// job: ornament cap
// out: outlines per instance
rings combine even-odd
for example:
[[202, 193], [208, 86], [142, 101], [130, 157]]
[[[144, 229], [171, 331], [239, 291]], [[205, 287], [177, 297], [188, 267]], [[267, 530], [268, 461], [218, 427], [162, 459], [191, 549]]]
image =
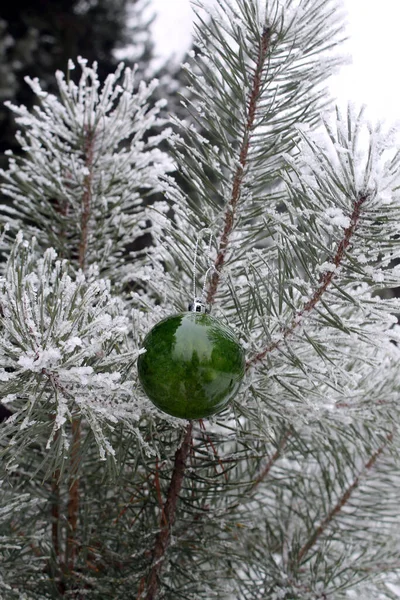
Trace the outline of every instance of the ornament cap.
[[204, 313], [209, 313], [209, 311], [206, 306], [206, 305], [202, 299], [203, 298], [196, 298], [189, 304], [188, 309], [189, 312]]

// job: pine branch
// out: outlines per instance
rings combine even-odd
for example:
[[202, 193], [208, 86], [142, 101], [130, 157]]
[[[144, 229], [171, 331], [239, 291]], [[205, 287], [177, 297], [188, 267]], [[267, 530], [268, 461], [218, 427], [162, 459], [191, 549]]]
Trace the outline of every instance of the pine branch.
[[177, 503], [184, 477], [186, 467], [186, 463], [190, 448], [190, 444], [192, 435], [193, 424], [191, 421], [186, 430], [185, 436], [181, 445], [176, 452], [175, 456], [174, 467], [166, 500], [162, 508], [162, 512], [161, 529], [156, 539], [153, 554], [152, 566], [150, 572], [147, 583], [147, 590], [145, 600], [156, 600], [159, 589], [159, 578], [165, 559], [166, 552], [170, 543], [172, 528], [175, 523]]
[[271, 469], [275, 463], [280, 457], [291, 435], [291, 431], [287, 430], [284, 434], [280, 441], [276, 450], [270, 458], [265, 466], [258, 476], [254, 481], [250, 489], [252, 491], [262, 482], [266, 479], [269, 474]]
[[87, 129], [85, 137], [85, 146], [84, 150], [86, 159], [85, 164], [88, 170], [88, 174], [85, 179], [84, 186], [84, 191], [82, 199], [81, 224], [81, 235], [79, 249], [79, 266], [84, 272], [86, 265], [86, 258], [88, 242], [89, 228], [89, 223], [91, 212], [92, 184], [93, 174], [94, 142], [94, 131]]
[[77, 554], [76, 532], [78, 523], [79, 505], [79, 479], [77, 474], [79, 465], [79, 460], [81, 437], [81, 424], [80, 417], [75, 417], [72, 422], [72, 438], [71, 461], [70, 486], [69, 490], [68, 513], [68, 525], [67, 546], [66, 553], [69, 571], [73, 571]]
[[[60, 479], [60, 469], [58, 468], [53, 471], [51, 478], [51, 536], [53, 549], [57, 564], [63, 571], [65, 567], [64, 561], [61, 552], [60, 538], [59, 533], [60, 529], [60, 487], [59, 483]], [[50, 382], [54, 390], [61, 390], [61, 392], [66, 392], [59, 383], [57, 379], [49, 372], [43, 368], [42, 373]], [[60, 593], [64, 594], [65, 589], [62, 579], [58, 582]], [[59, 436], [59, 431], [56, 431], [54, 438], [57, 439]], [[53, 416], [51, 421], [55, 422], [55, 416]], [[67, 542], [68, 544], [69, 533], [67, 536]]]
[[[40, 549], [32, 542], [30, 542], [29, 545], [33, 552], [36, 557], [39, 558], [43, 557], [43, 555]], [[18, 530], [18, 528], [12, 523], [11, 522], [10, 526], [13, 531], [21, 538], [25, 540], [27, 539], [27, 537], [24, 531]]]
[[306, 556], [326, 530], [329, 525], [340, 512], [350, 499], [353, 493], [358, 487], [363, 476], [365, 476], [368, 471], [372, 469], [381, 455], [389, 444], [393, 439], [393, 432], [387, 435], [386, 440], [370, 458], [366, 463], [360, 473], [346, 490], [336, 504], [321, 523], [314, 531], [309, 539], [301, 548], [297, 556], [298, 563], [300, 563]]
[[[78, 472], [80, 457], [81, 431], [81, 416], [79, 415], [72, 420], [72, 438], [70, 482], [68, 506], [68, 529], [66, 554], [69, 570], [73, 571], [77, 553], [76, 532], [78, 523], [79, 507], [79, 481]], [[94, 144], [94, 133], [91, 129], [87, 128], [85, 135], [85, 143], [84, 147], [85, 159], [85, 165], [88, 171], [84, 184], [84, 190], [82, 198], [81, 227], [81, 233], [79, 249], [79, 267], [84, 273], [86, 266], [86, 259], [88, 246], [89, 228], [89, 224], [91, 213], [92, 184], [93, 174]]]
[[[5, 332], [0, 341], [0, 393], [16, 412], [12, 456], [32, 477], [21, 481], [21, 497], [7, 488], [4, 521], [9, 547], [1, 558], [0, 593], [41, 598], [97, 596], [101, 598], [156, 600], [160, 598], [260, 597], [311, 598], [343, 597], [348, 580], [358, 586], [360, 567], [396, 562], [395, 515], [399, 484], [395, 461], [377, 460], [392, 437], [379, 433], [382, 421], [373, 421], [373, 440], [364, 436], [375, 416], [375, 400], [379, 395], [396, 407], [399, 331], [392, 325], [393, 303], [378, 302], [373, 292], [388, 281], [396, 285], [400, 271], [390, 267], [400, 256], [396, 224], [400, 203], [386, 175], [379, 182], [381, 137], [374, 135], [365, 175], [355, 147], [357, 129], [350, 117], [331, 138], [338, 157], [312, 143], [293, 157], [303, 124], [314, 124], [324, 102], [321, 84], [336, 63], [323, 55], [335, 42], [331, 0], [275, 1], [262, 5], [254, 0], [218, 1], [220, 14], [203, 24], [192, 70], [193, 98], [184, 95], [202, 134], [185, 118], [175, 157], [194, 194], [165, 177], [158, 146], [162, 140], [150, 130], [157, 120], [146, 104], [151, 88], [133, 81], [133, 73], [110, 79], [100, 94], [95, 72], [86, 67], [79, 87], [59, 79], [63, 102], [40, 92], [45, 111], [31, 118], [20, 110], [21, 126], [28, 125], [24, 145], [31, 149], [31, 159], [15, 163], [5, 185], [16, 206], [6, 212], [12, 223], [10, 238], [25, 224], [24, 240], [35, 235], [39, 246], [31, 252], [21, 247], [0, 286]], [[219, 223], [217, 250], [207, 300], [211, 305], [218, 301], [246, 347], [255, 347], [246, 368], [271, 358], [267, 353], [278, 348], [282, 356], [266, 378], [262, 373], [237, 399], [244, 404], [235, 421], [223, 416], [206, 429], [201, 421], [196, 444], [192, 443], [193, 424], [182, 429], [180, 443], [167, 419], [155, 425], [149, 414], [132, 369], [144, 333], [168, 306], [181, 307], [182, 292], [192, 274], [187, 260], [199, 229]], [[14, 543], [20, 529], [9, 536], [8, 523], [18, 511], [26, 544]], [[150, 233], [154, 243], [148, 254], [132, 248], [131, 243]], [[144, 193], [162, 190], [167, 201], [148, 209]], [[335, 421], [334, 407], [344, 399], [358, 408]], [[54, 428], [45, 447], [50, 413], [54, 415]], [[222, 286], [222, 273], [229, 269], [232, 286]], [[51, 548], [37, 557], [47, 533]], [[104, 460], [111, 452], [117, 480]], [[39, 442], [37, 454], [28, 455], [32, 439]], [[328, 547], [321, 564], [317, 554], [325, 541]], [[386, 209], [376, 187], [388, 192]], [[40, 480], [49, 477], [44, 497]], [[346, 514], [357, 498], [356, 514]], [[284, 346], [296, 340], [296, 353]], [[0, 446], [11, 453], [8, 438]], [[10, 432], [13, 419], [0, 428]], [[158, 458], [145, 452], [152, 445]], [[288, 162], [285, 180], [281, 162]], [[288, 186], [274, 186], [281, 177]], [[315, 560], [312, 570], [300, 568]], [[69, 451], [66, 470], [62, 458]]]
[[255, 364], [262, 361], [266, 355], [280, 347], [283, 341], [291, 335], [300, 325], [305, 314], [310, 313], [321, 299], [323, 295], [334, 279], [337, 269], [342, 265], [346, 251], [350, 244], [357, 227], [360, 217], [362, 205], [364, 204], [368, 197], [367, 195], [361, 195], [354, 203], [349, 225], [344, 231], [343, 237], [339, 244], [335, 255], [332, 260], [335, 270], [329, 270], [324, 272], [321, 277], [319, 286], [314, 293], [310, 300], [297, 312], [290, 325], [284, 329], [281, 338], [272, 343], [247, 362], [246, 367], [246, 371]]
[[[52, 474], [51, 489], [52, 496], [51, 503], [51, 510], [52, 522], [51, 526], [53, 550], [57, 561], [57, 566], [60, 567], [61, 574], [65, 567], [62, 558], [59, 532], [60, 518], [60, 489], [59, 484], [60, 474], [60, 470], [56, 469]], [[58, 588], [61, 595], [63, 595], [65, 591], [65, 586], [62, 575], [58, 583]]]
[[249, 151], [251, 135], [254, 124], [258, 102], [260, 98], [260, 93], [262, 81], [262, 74], [269, 50], [271, 37], [271, 29], [266, 27], [261, 36], [256, 67], [253, 78], [252, 89], [249, 99], [248, 116], [240, 149], [239, 162], [234, 176], [231, 197], [225, 213], [225, 223], [219, 246], [219, 250], [214, 265], [214, 272], [211, 279], [207, 297], [207, 301], [210, 305], [214, 303], [219, 281], [221, 271], [225, 262], [227, 247], [229, 243], [229, 238], [234, 226], [235, 215], [240, 196]]
[[52, 495], [51, 509], [52, 521], [52, 541], [54, 553], [58, 560], [60, 560], [60, 543], [59, 536], [60, 500], [60, 493], [59, 484], [60, 470], [56, 469], [52, 475], [51, 487]]

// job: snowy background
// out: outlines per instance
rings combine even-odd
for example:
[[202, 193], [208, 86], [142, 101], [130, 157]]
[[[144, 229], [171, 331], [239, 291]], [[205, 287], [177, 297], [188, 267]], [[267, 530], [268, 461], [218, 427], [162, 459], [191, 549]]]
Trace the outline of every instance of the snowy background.
[[[384, 120], [392, 124], [400, 119], [400, 65], [400, 36], [398, 31], [400, 24], [400, 0], [343, 0], [344, 9], [347, 13], [347, 35], [349, 39], [342, 51], [352, 56], [352, 64], [342, 68], [340, 73], [331, 80], [332, 93], [340, 106], [345, 106], [349, 100], [359, 105], [367, 105], [367, 114], [373, 121]], [[153, 27], [155, 50], [160, 65], [167, 56], [179, 63], [185, 51], [191, 45], [193, 13], [189, 0], [152, 0], [151, 8], [157, 15]]]

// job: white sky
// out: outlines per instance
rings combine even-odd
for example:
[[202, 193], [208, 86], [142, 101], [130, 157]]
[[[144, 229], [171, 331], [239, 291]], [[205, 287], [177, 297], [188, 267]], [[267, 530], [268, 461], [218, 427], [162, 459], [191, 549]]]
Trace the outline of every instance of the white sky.
[[[373, 120], [382, 119], [390, 123], [400, 120], [400, 0], [343, 0], [348, 14], [348, 34], [351, 38], [344, 50], [352, 55], [353, 61], [351, 65], [343, 67], [339, 75], [334, 78], [331, 85], [332, 93], [342, 107], [350, 100], [359, 105], [366, 104], [368, 116]], [[179, 61], [185, 49], [190, 46], [193, 13], [190, 4], [190, 0], [152, 0], [152, 7], [158, 14], [153, 30], [157, 54], [166, 57], [174, 54]]]

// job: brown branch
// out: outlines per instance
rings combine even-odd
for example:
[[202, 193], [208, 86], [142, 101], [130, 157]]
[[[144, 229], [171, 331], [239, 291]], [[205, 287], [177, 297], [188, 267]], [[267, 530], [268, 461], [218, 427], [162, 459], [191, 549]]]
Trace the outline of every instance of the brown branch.
[[142, 596], [143, 590], [144, 592], [146, 582], [144, 577], [142, 577], [142, 578], [139, 585], [138, 595], [136, 600], [140, 600]]
[[94, 132], [89, 129], [86, 133], [85, 146], [84, 150], [85, 154], [85, 165], [89, 172], [88, 173], [84, 180], [84, 192], [82, 198], [81, 221], [81, 234], [79, 248], [79, 265], [83, 272], [85, 271], [87, 250], [89, 233], [89, 224], [91, 212], [92, 188], [93, 171], [94, 149]]
[[81, 424], [79, 418], [74, 418], [72, 422], [72, 437], [71, 460], [70, 481], [68, 507], [67, 506], [68, 519], [67, 550], [66, 548], [67, 566], [71, 572], [74, 568], [77, 552], [76, 533], [78, 521], [79, 507], [79, 482], [78, 473], [80, 458]]
[[159, 471], [158, 457], [156, 457], [155, 468], [154, 481], [157, 497], [158, 502], [161, 509], [162, 514], [161, 519], [163, 520], [165, 519], [164, 515], [162, 499], [161, 486], [160, 484]]
[[362, 206], [367, 199], [368, 195], [362, 195], [355, 201], [350, 219], [350, 225], [345, 229], [343, 238], [340, 242], [332, 262], [335, 267], [334, 271], [330, 270], [323, 273], [318, 287], [309, 301], [305, 304], [303, 308], [296, 313], [290, 325], [283, 329], [282, 335], [280, 339], [272, 343], [246, 363], [246, 371], [253, 365], [263, 360], [267, 354], [280, 347], [283, 341], [293, 333], [301, 323], [303, 316], [313, 310], [335, 277], [336, 271], [341, 265], [344, 259], [346, 251], [350, 244], [358, 224], [360, 217]]
[[[77, 530], [79, 511], [79, 480], [78, 473], [80, 458], [81, 428], [81, 417], [78, 415], [72, 419], [72, 441], [71, 458], [70, 481], [68, 507], [68, 529], [66, 553], [68, 567], [71, 572], [74, 568], [77, 554], [76, 529]], [[82, 199], [81, 222], [81, 234], [79, 248], [79, 266], [84, 272], [87, 265], [87, 255], [89, 231], [89, 224], [91, 211], [94, 149], [94, 132], [88, 128], [85, 132], [85, 145], [84, 149], [85, 159], [85, 165], [88, 170], [88, 174], [84, 180], [84, 189]]]
[[[65, 592], [65, 585], [63, 576], [65, 569], [65, 564], [61, 552], [61, 548], [59, 532], [60, 518], [60, 489], [59, 484], [60, 474], [60, 470], [58, 468], [52, 473], [51, 488], [52, 497], [51, 502], [51, 516], [52, 518], [51, 529], [53, 550], [55, 555], [59, 572], [59, 576], [55, 578], [55, 579], [60, 596], [63, 596]], [[51, 572], [50, 564], [49, 566], [49, 572]], [[56, 435], [60, 434], [58, 431]]]
[[[58, 468], [52, 473], [51, 482], [51, 514], [52, 522], [51, 520], [52, 543], [55, 556], [58, 563], [61, 567], [62, 561], [60, 551], [59, 529], [60, 507], [60, 490], [59, 486], [60, 470]], [[53, 376], [44, 368], [42, 372], [48, 379], [53, 386], [56, 387]], [[59, 431], [56, 431], [54, 437], [56, 441], [59, 436]], [[51, 420], [55, 423], [55, 415], [53, 415]]]
[[276, 450], [272, 456], [269, 459], [267, 463], [261, 472], [251, 485], [250, 491], [253, 491], [261, 482], [265, 480], [274, 464], [278, 460], [282, 453], [288, 441], [291, 434], [290, 430], [287, 430], [284, 434], [280, 441]]
[[[68, 528], [66, 542], [65, 564], [61, 561], [59, 538], [59, 523], [60, 515], [59, 506], [60, 502], [59, 491], [59, 470], [55, 471], [52, 476], [52, 504], [51, 508], [52, 520], [52, 537], [53, 547], [60, 564], [63, 569], [67, 566], [71, 571], [75, 563], [77, 546], [75, 539], [75, 534], [77, 527], [79, 507], [79, 482], [77, 475], [79, 464], [79, 453], [81, 433], [80, 417], [74, 417], [72, 420], [72, 440], [70, 480], [69, 497], [67, 510], [68, 514]], [[55, 390], [59, 390], [66, 398], [71, 398], [69, 392], [64, 388], [55, 374], [43, 367], [41, 373], [48, 379]]]
[[173, 472], [166, 499], [162, 511], [162, 517], [160, 527], [160, 531], [156, 539], [152, 557], [152, 564], [149, 576], [147, 582], [146, 600], [156, 600], [159, 589], [159, 578], [165, 559], [166, 552], [169, 546], [171, 539], [172, 528], [175, 521], [177, 504], [183, 481], [186, 467], [186, 463], [190, 448], [193, 424], [192, 421], [187, 427], [184, 439], [181, 445], [176, 452]]
[[354, 492], [358, 487], [363, 476], [374, 466], [376, 462], [390, 442], [393, 440], [393, 432], [387, 435], [386, 440], [370, 458], [364, 466], [360, 473], [346, 490], [336, 504], [315, 530], [307, 542], [301, 548], [297, 557], [298, 564], [300, 563], [324, 533], [331, 522], [340, 512], [349, 500]]
[[215, 458], [221, 468], [221, 472], [219, 474], [215, 464], [214, 469], [216, 475], [224, 475], [225, 480], [228, 484], [229, 477], [228, 479], [228, 474], [224, 467], [224, 463], [219, 456], [217, 451], [210, 437], [207, 433], [205, 425], [203, 419], [200, 419], [199, 422], [203, 435], [203, 437], [207, 450], [209, 445], [210, 445]]
[[[145, 484], [147, 484], [150, 477], [151, 477], [152, 473], [150, 471], [142, 483], [142, 487], [133, 493], [130, 497], [128, 501], [123, 507], [120, 511], [118, 515], [114, 518], [113, 523], [115, 526], [119, 521], [123, 517], [130, 507], [132, 507], [135, 502], [140, 502], [139, 492], [143, 492]], [[136, 518], [138, 517], [135, 517], [133, 522], [131, 522], [131, 527]]]
[[214, 265], [214, 272], [212, 276], [207, 296], [207, 301], [210, 305], [214, 303], [219, 281], [221, 271], [224, 266], [229, 238], [233, 229], [236, 210], [240, 197], [244, 174], [247, 163], [251, 134], [254, 124], [258, 100], [259, 100], [262, 81], [262, 73], [268, 53], [270, 42], [272, 32], [270, 28], [265, 28], [261, 37], [258, 52], [258, 56], [253, 78], [252, 89], [249, 98], [248, 115], [239, 156], [239, 164], [234, 175], [231, 196], [225, 214], [225, 223], [220, 242], [219, 249]]
[[52, 475], [51, 487], [52, 495], [51, 509], [52, 521], [52, 542], [55, 556], [61, 564], [60, 555], [59, 530], [59, 523], [60, 513], [59, 509], [60, 499], [60, 493], [59, 484], [60, 470], [56, 469]]

